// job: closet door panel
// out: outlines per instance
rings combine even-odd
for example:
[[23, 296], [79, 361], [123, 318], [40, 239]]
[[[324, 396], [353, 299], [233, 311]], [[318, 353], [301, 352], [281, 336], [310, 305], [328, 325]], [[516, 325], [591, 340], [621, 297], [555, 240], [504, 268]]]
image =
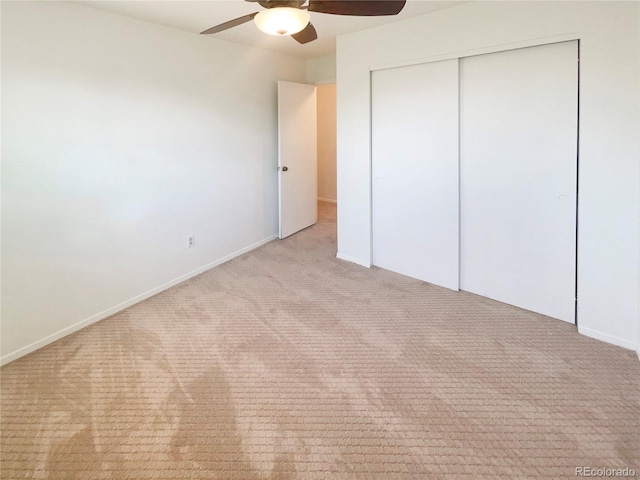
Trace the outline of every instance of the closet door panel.
[[459, 210], [458, 181], [458, 59], [372, 72], [372, 163], [373, 265], [452, 289], [458, 290], [459, 258], [458, 214]]
[[460, 262], [460, 288], [468, 291], [573, 323], [575, 319], [575, 276], [576, 262], [578, 59], [577, 42], [566, 42], [466, 58], [460, 61], [460, 231], [461, 237]]

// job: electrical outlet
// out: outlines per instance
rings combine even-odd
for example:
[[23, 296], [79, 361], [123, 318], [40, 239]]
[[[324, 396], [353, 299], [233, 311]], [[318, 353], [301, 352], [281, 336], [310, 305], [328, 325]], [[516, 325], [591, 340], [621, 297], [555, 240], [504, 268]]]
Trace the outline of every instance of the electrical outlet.
[[195, 237], [192, 233], [188, 238], [188, 248], [191, 248], [195, 246]]

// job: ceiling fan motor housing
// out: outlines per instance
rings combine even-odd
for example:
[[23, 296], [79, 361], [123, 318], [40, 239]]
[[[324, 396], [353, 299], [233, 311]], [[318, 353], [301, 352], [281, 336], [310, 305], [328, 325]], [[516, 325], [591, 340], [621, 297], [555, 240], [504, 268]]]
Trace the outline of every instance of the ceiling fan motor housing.
[[280, 7], [301, 8], [307, 0], [259, 0], [258, 3], [263, 7], [267, 9]]

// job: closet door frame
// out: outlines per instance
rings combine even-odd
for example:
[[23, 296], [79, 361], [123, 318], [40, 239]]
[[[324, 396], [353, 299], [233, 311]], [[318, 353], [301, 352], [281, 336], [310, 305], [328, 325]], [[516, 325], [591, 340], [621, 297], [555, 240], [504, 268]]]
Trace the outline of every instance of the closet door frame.
[[572, 33], [513, 43], [457, 52], [449, 54], [420, 58], [404, 61], [369, 66], [369, 90], [370, 94], [369, 105], [369, 116], [370, 120], [369, 131], [370, 142], [369, 147], [369, 222], [370, 252], [369, 265], [373, 265], [374, 254], [373, 250], [374, 242], [373, 229], [374, 209], [373, 186], [374, 180], [373, 175], [372, 120], [372, 113], [373, 99], [371, 94], [372, 88], [373, 72], [375, 71], [454, 59], [460, 60], [467, 57], [502, 52], [571, 41], [577, 41], [578, 58], [577, 63], [578, 74], [577, 97], [577, 156], [576, 160], [577, 164], [576, 195], [576, 213], [575, 226], [576, 230], [575, 267], [575, 290], [576, 294], [575, 303], [575, 325], [578, 326], [579, 321], [578, 298], [578, 286], [580, 265], [579, 261], [580, 235], [579, 224], [580, 210], [579, 195], [581, 183], [580, 170], [580, 108], [581, 104], [580, 91], [580, 47], [581, 39], [578, 34]]

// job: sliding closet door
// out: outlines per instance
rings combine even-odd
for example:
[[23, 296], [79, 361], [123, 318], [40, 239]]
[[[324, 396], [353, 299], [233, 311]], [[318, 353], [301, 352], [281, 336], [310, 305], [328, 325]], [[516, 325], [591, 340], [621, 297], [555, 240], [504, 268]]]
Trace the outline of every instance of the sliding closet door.
[[372, 163], [373, 265], [456, 290], [458, 286], [459, 261], [458, 220], [458, 60], [444, 61], [372, 72]]
[[575, 299], [577, 176], [577, 123], [578, 59], [577, 42], [566, 42], [461, 59], [460, 67], [460, 151], [461, 253], [460, 288], [468, 291], [573, 323], [575, 318]]

